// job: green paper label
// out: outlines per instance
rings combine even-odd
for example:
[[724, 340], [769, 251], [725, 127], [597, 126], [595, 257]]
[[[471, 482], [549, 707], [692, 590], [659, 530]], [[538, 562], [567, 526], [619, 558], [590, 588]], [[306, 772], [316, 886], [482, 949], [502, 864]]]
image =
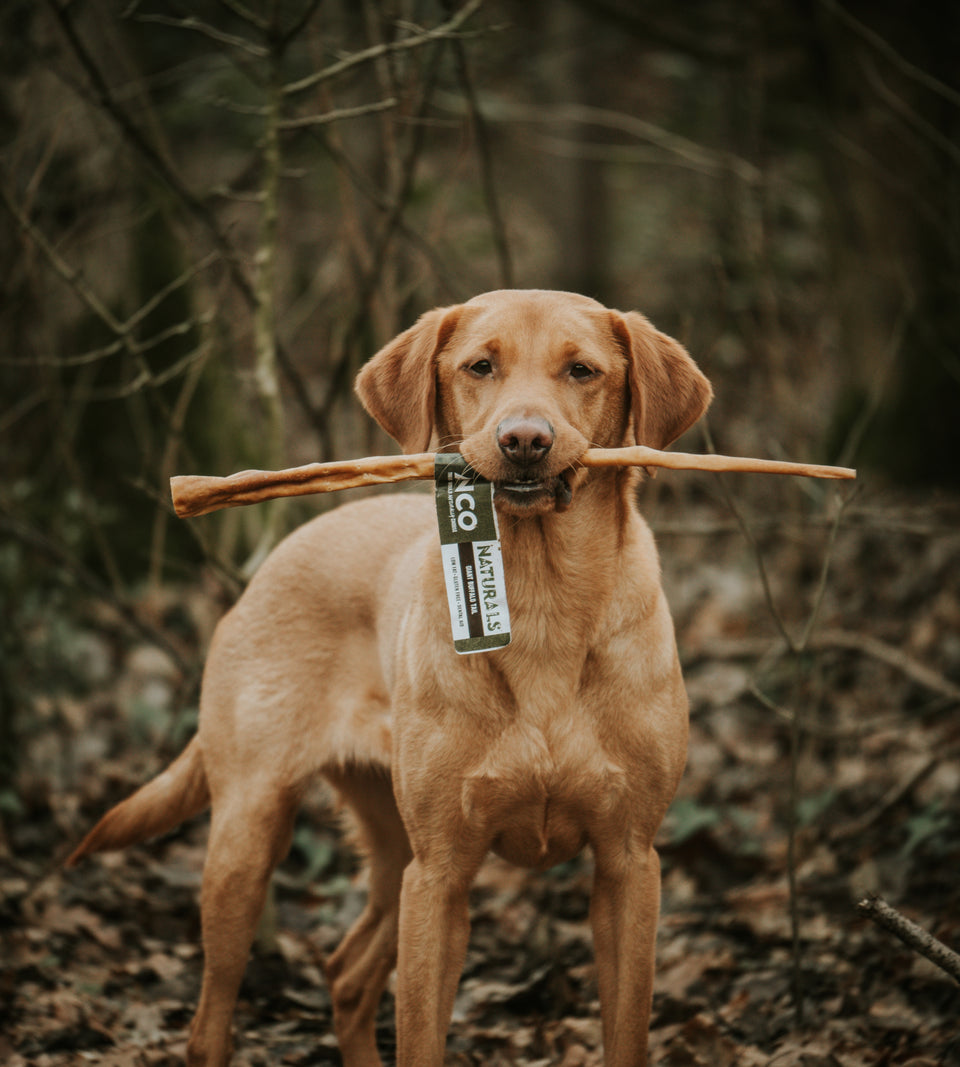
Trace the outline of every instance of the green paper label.
[[459, 453], [438, 453], [435, 462], [435, 494], [440, 533], [441, 551], [455, 651], [463, 654], [502, 648], [510, 642], [510, 623], [496, 514], [493, 504], [494, 487], [474, 472]]

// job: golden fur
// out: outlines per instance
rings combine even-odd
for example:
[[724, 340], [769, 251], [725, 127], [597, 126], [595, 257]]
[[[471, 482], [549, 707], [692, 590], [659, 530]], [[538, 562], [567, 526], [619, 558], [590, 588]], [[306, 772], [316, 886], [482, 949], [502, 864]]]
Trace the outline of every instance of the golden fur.
[[513, 631], [508, 648], [464, 657], [453, 652], [432, 500], [424, 495], [385, 496], [346, 505], [292, 533], [269, 557], [216, 631], [205, 670], [198, 735], [170, 768], [104, 817], [72, 856], [123, 845], [170, 828], [211, 803], [211, 829], [202, 890], [204, 982], [186, 1056], [191, 1067], [219, 1067], [229, 1060], [232, 1011], [271, 872], [288, 848], [297, 801], [317, 773], [332, 783], [356, 818], [370, 863], [370, 894], [365, 910], [327, 964], [338, 1040], [346, 1067], [378, 1066], [373, 1017], [385, 983], [396, 963], [398, 1063], [403, 1067], [439, 1066], [468, 938], [467, 891], [488, 850], [519, 864], [546, 868], [591, 846], [596, 868], [591, 908], [607, 1065], [645, 1064], [659, 898], [659, 862], [652, 842], [685, 765], [687, 705], [653, 540], [634, 503], [636, 475], [623, 470], [586, 471], [576, 463], [586, 448], [638, 443], [662, 449], [692, 424], [709, 404], [710, 386], [683, 349], [637, 314], [612, 311], [585, 297], [546, 291], [500, 291], [428, 313], [371, 359], [358, 376], [357, 391], [366, 408], [408, 451], [457, 447], [480, 475], [494, 482]]

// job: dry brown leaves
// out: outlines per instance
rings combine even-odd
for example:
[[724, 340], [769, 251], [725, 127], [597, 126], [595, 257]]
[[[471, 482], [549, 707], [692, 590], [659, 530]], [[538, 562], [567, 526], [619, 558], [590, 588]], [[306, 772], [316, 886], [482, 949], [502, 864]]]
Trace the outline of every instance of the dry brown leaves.
[[[956, 705], [892, 665], [853, 647], [819, 649], [805, 657], [801, 671], [771, 651], [778, 640], [763, 603], [753, 563], [736, 531], [683, 533], [674, 526], [659, 537], [693, 704], [689, 770], [662, 833], [663, 905], [651, 1041], [652, 1062], [673, 1067], [880, 1067], [960, 1065], [960, 991], [952, 980], [855, 914], [855, 900], [875, 889], [952, 947], [960, 946], [960, 775]], [[180, 1061], [200, 978], [197, 899], [206, 827], [202, 820], [163, 841], [63, 872], [53, 866], [102, 809], [152, 773], [170, 743], [170, 666], [94, 618], [76, 626], [76, 648], [92, 679], [84, 692], [46, 693], [31, 709], [39, 726], [26, 740], [19, 786], [24, 808], [6, 822], [9, 850], [0, 860], [0, 1061], [11, 1067], [64, 1067], [80, 1063], [166, 1067]], [[542, 876], [491, 863], [475, 889], [473, 936], [451, 1030], [448, 1063], [462, 1065], [595, 1067], [603, 1062], [588, 917], [590, 866], [586, 857]], [[340, 848], [322, 797], [304, 810], [294, 848], [277, 881], [278, 936], [271, 952], [255, 952], [238, 1009], [237, 1064], [337, 1064], [321, 963], [362, 903], [362, 881]], [[941, 522], [932, 531], [855, 515], [837, 540], [821, 625], [878, 637], [955, 683], [960, 679], [960, 538], [957, 525]], [[815, 589], [826, 532], [820, 524], [761, 536], [787, 625], [802, 627]], [[796, 798], [799, 955], [793, 951], [786, 839], [790, 806], [789, 712], [798, 705], [802, 715]], [[393, 1052], [392, 1003], [387, 996], [380, 1015], [380, 1043], [388, 1063]], [[715, 514], [683, 518], [702, 527]]]

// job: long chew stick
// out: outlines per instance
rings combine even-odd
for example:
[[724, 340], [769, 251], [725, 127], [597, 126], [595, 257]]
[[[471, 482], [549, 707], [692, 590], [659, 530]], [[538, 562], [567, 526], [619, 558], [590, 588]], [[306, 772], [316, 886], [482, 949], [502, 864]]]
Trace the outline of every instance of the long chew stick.
[[[434, 453], [364, 458], [358, 460], [318, 463], [276, 471], [247, 470], [225, 477], [201, 476], [176, 476], [171, 479], [171, 489], [175, 512], [182, 518], [198, 516], [224, 508], [252, 504], [279, 497], [311, 494], [372, 485], [434, 477]], [[849, 468], [717, 455], [665, 452], [642, 446], [609, 449], [589, 449], [577, 463], [587, 467], [638, 466], [674, 469], [784, 474], [836, 479], [854, 479], [857, 471]]]

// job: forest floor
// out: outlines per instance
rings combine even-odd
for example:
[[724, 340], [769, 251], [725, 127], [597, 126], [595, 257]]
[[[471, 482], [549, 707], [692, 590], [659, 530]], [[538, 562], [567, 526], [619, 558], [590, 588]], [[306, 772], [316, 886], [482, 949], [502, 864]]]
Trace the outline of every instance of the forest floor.
[[[960, 939], [960, 502], [943, 499], [911, 501], [881, 497], [848, 507], [834, 539], [826, 505], [786, 518], [755, 509], [751, 527], [766, 565], [775, 614], [764, 596], [754, 552], [727, 513], [706, 498], [676, 518], [667, 502], [652, 508], [691, 701], [692, 727], [687, 774], [660, 836], [663, 889], [650, 1061], [674, 1067], [749, 1065], [827, 1067], [960, 1065], [960, 987], [943, 972], [857, 913], [856, 901], [876, 892], [955, 950]], [[56, 640], [68, 651], [74, 679], [30, 695], [30, 731], [23, 731], [16, 811], [5, 813], [0, 867], [0, 1062], [10, 1067], [88, 1064], [164, 1066], [181, 1062], [202, 968], [197, 904], [206, 832], [205, 817], [158, 841], [62, 870], [61, 859], [101, 812], [158, 770], [189, 734], [191, 713], [180, 708], [184, 679], [155, 645], [133, 641], [108, 610], [92, 607], [81, 617], [29, 636], [37, 650]], [[588, 921], [590, 861], [587, 856], [543, 874], [489, 862], [473, 894], [473, 933], [448, 1045], [451, 1064], [588, 1066], [602, 1063], [597, 994]], [[319, 791], [303, 808], [291, 853], [275, 878], [277, 932], [270, 949], [255, 951], [237, 1011], [237, 1065], [338, 1063], [321, 963], [363, 904], [362, 874], [341, 841], [326, 799]], [[195, 587], [138, 606], [184, 651], [204, 645], [218, 607], [208, 592]], [[815, 605], [818, 617], [801, 655], [784, 653], [780, 622], [798, 641]], [[378, 1037], [387, 1063], [393, 1052], [392, 997], [382, 1004]]]

